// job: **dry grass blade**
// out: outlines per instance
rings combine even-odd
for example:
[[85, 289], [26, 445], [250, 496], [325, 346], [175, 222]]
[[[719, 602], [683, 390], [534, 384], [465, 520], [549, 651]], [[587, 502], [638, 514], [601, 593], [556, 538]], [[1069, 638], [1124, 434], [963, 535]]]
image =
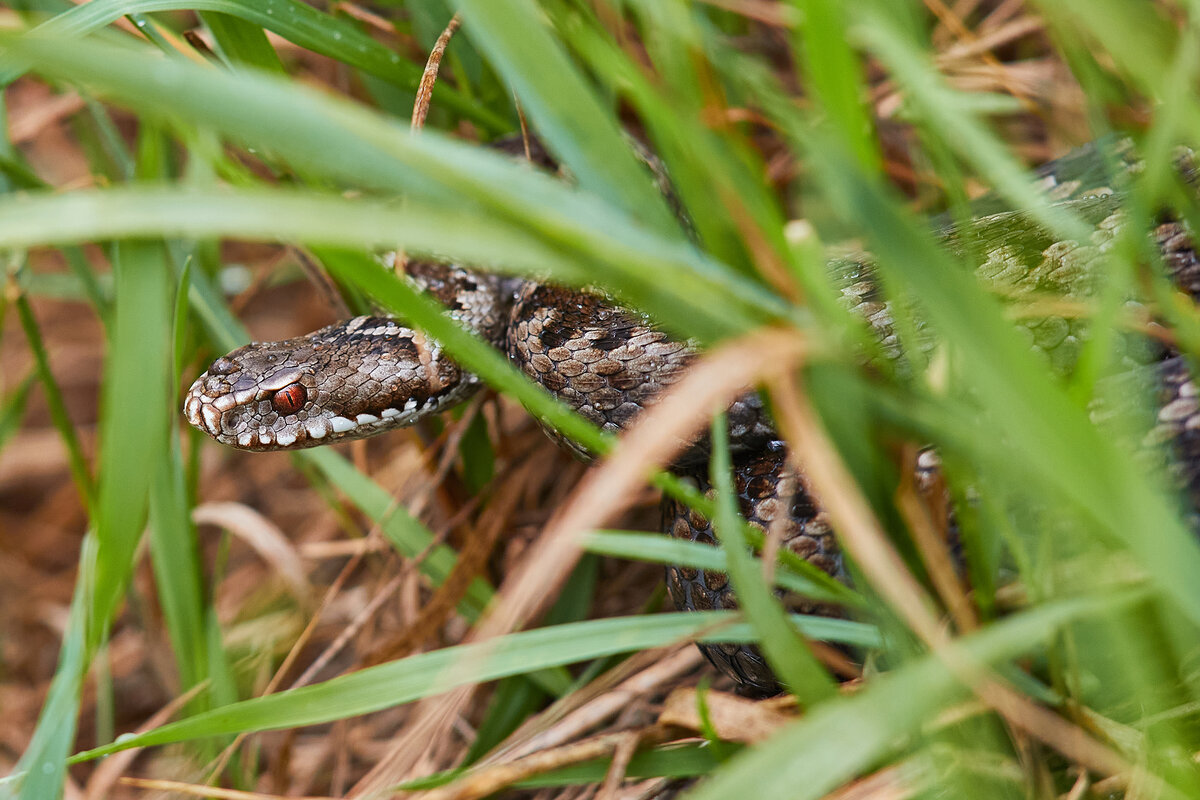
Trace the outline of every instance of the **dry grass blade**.
[[785, 4], [763, 0], [702, 0], [707, 4], [771, 26], [787, 28], [794, 27], [798, 22], [800, 15], [791, 7]]
[[[398, 641], [389, 644], [386, 656], [395, 657], [425, 640], [450, 614], [472, 580], [478, 575], [500, 534], [506, 529], [528, 482], [541, 465], [530, 459], [511, 473], [495, 491], [497, 501], [489, 507], [478, 531], [470, 537], [451, 573], [422, 610], [420, 618], [414, 622]], [[389, 751], [355, 788], [353, 794], [368, 794], [404, 780], [428, 753], [442, 749], [445, 744], [440, 735], [451, 732], [453, 722], [469, 703], [475, 687], [466, 685], [443, 696], [429, 698], [419, 703], [405, 733], [392, 744]]]
[[332, 800], [331, 798], [314, 796], [304, 797], [286, 796], [221, 788], [202, 784], [192, 784], [178, 781], [132, 778], [122, 778], [121, 783], [130, 786], [161, 792], [170, 792], [189, 796], [222, 800]]
[[975, 38], [967, 39], [949, 48], [938, 56], [938, 63], [944, 63], [972, 57], [1008, 44], [1027, 35], [1041, 31], [1044, 26], [1041, 20], [1034, 17], [1022, 17], [1005, 24], [1004, 26]]
[[24, 107], [25, 113], [13, 117], [9, 130], [9, 138], [12, 144], [18, 145], [33, 141], [43, 133], [46, 128], [59, 124], [63, 120], [80, 111], [85, 105], [84, 101], [76, 92], [67, 92], [53, 97], [45, 102], [37, 105]]
[[387, 753], [351, 790], [348, 796], [353, 798], [378, 797], [390, 794], [390, 787], [434, 770], [436, 752], [462, 711], [469, 703], [479, 687], [475, 684], [468, 684], [456, 688], [446, 694], [426, 698], [416, 705], [410, 722], [401, 737], [391, 744]]
[[423, 128], [430, 106], [433, 90], [437, 80], [441, 61], [450, 40], [460, 24], [460, 16], [456, 13], [451, 19], [439, 37], [430, 53], [417, 92], [412, 117], [411, 126], [414, 131]]
[[839, 539], [870, 579], [876, 589], [924, 641], [941, 641], [942, 633], [934, 611], [934, 605], [893, 547], [855, 482], [826, 435], [807, 398], [800, 394], [790, 376], [782, 376], [769, 382], [771, 393], [776, 402], [776, 415], [780, 426], [790, 444], [789, 455], [798, 467], [802, 465], [817, 495], [834, 520]]
[[901, 765], [882, 770], [855, 782], [827, 796], [823, 800], [908, 800], [920, 794], [920, 788], [908, 775], [905, 766]]
[[596, 800], [614, 800], [625, 777], [629, 764], [641, 743], [641, 735], [636, 731], [629, 731], [622, 734], [615, 747], [604, 781], [596, 795]]
[[984, 63], [993, 70], [1006, 89], [1027, 108], [1031, 110], [1035, 108], [1034, 100], [1014, 82], [1009, 79], [1007, 67], [986, 47], [981, 47], [977, 36], [962, 20], [957, 14], [940, 0], [925, 0], [926, 5], [948, 29], [967, 43], [974, 46], [970, 51], [977, 53]]
[[[615, 686], [599, 693], [596, 697], [561, 717], [543, 730], [527, 735], [525, 725], [482, 763], [496, 764], [517, 759], [538, 751], [558, 746], [608, 721], [638, 698], [648, 695], [693, 670], [705, 660], [699, 649], [687, 644], [664, 656], [659, 652], [652, 651], [634, 656], [644, 661], [653, 659], [651, 665]], [[548, 715], [555, 709], [550, 709], [542, 715]]]
[[551, 770], [594, 759], [611, 756], [634, 735], [639, 746], [669, 741], [672, 733], [659, 725], [638, 731], [623, 731], [601, 735], [590, 739], [537, 753], [515, 761], [488, 767], [449, 786], [424, 794], [421, 800], [474, 800], [485, 797], [516, 782]]
[[978, 622], [973, 608], [959, 579], [948, 545], [948, 536], [945, 527], [951, 512], [944, 482], [939, 478], [929, 490], [919, 486], [916, 478], [919, 454], [917, 448], [908, 446], [901, 471], [902, 480], [897, 490], [896, 504], [910, 529], [939, 597], [949, 610], [959, 631], [965, 633], [978, 629]]
[[196, 507], [191, 516], [197, 525], [209, 524], [224, 528], [247, 544], [278, 572], [298, 601], [306, 605], [310, 603], [312, 596], [312, 588], [308, 580], [301, 558], [294, 545], [278, 526], [257, 511], [241, 503], [222, 502], [202, 504]]
[[[751, 744], [767, 738], [785, 724], [795, 719], [795, 715], [783, 713], [767, 704], [718, 691], [705, 691], [702, 696], [708, 711], [708, 720], [719, 739]], [[700, 692], [693, 688], [678, 688], [669, 695], [659, 718], [661, 724], [679, 727], [698, 732], [704, 727], [699, 711]]]

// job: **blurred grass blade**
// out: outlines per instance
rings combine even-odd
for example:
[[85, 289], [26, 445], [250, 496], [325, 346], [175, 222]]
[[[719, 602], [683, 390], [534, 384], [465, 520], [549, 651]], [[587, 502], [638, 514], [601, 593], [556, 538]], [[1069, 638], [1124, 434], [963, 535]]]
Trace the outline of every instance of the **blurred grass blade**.
[[[346, 21], [325, 13], [297, 0], [92, 0], [53, 17], [37, 29], [40, 34], [58, 36], [79, 36], [102, 28], [126, 15], [185, 10], [223, 14], [271, 31], [300, 46], [350, 65], [414, 92], [419, 82], [424, 67], [405, 60]], [[512, 124], [449, 86], [440, 85], [437, 92], [438, 102], [456, 110], [495, 133], [511, 129]], [[21, 72], [11, 67], [0, 69], [0, 84], [11, 83]], [[260, 69], [265, 66], [262, 52], [251, 56]], [[229, 33], [228, 26], [219, 26], [223, 36]], [[237, 50], [243, 56], [244, 42]], [[206, 21], [214, 18], [206, 13]]]
[[37, 377], [36, 366], [0, 403], [0, 451], [2, 451], [9, 440], [19, 428], [25, 413], [28, 397]]
[[[227, 74], [172, 60], [166, 61], [80, 41], [65, 49], [54, 42], [28, 37], [7, 40], [10, 52], [36, 63], [38, 70], [83, 82], [147, 113], [187, 118], [293, 161], [329, 178], [414, 199], [419, 195], [441, 207], [473, 215], [477, 223], [489, 217], [563, 254], [563, 264], [574, 257], [576, 275], [585, 270], [628, 303], [646, 310], [679, 333], [709, 341], [747, 329], [766, 318], [794, 316], [797, 312], [758, 284], [705, 257], [676, 235], [659, 236], [621, 210], [498, 155], [426, 132], [419, 136], [401, 135], [396, 126], [357, 107], [255, 74]], [[147, 72], [157, 76], [153, 83], [143, 80]]]
[[98, 498], [95, 520], [98, 544], [95, 594], [92, 599], [89, 647], [95, 647], [104, 635], [127, 584], [134, 552], [145, 522], [151, 477], [163, 468], [171, 408], [173, 293], [163, 245], [138, 241], [114, 247], [115, 306], [101, 402]]
[[1046, 194], [1031, 183], [1025, 171], [1009, 154], [997, 138], [978, 118], [976, 113], [963, 99], [963, 95], [950, 89], [925, 56], [897, 32], [885, 13], [868, 14], [853, 30], [854, 35], [866, 43], [907, 90], [907, 99], [919, 108], [923, 119], [939, 131], [945, 142], [955, 149], [960, 158], [976, 167], [1013, 206], [1021, 209], [1063, 237], [1085, 242], [1092, 228], [1050, 201]]
[[614, 115], [601, 106], [594, 91], [547, 28], [545, 18], [532, 0], [453, 0], [463, 17], [464, 31], [512, 86], [520, 103], [549, 147], [585, 190], [593, 192], [629, 214], [651, 229], [679, 237], [679, 225], [645, 167], [635, 160], [621, 134]]
[[283, 73], [284, 69], [278, 55], [269, 43], [263, 28], [247, 21], [231, 15], [215, 12], [201, 12], [197, 14], [212, 33], [219, 50], [232, 64], [250, 67], [267, 72]]
[[[787, 797], [793, 800], [817, 800], [887, 756], [897, 745], [948, 706], [966, 697], [969, 691], [957, 682], [936, 655], [928, 655], [892, 673], [877, 676], [856, 693], [827, 702], [772, 737], [735, 757], [724, 769], [686, 796], [691, 800], [726, 800], [730, 797], [749, 794], [764, 798]], [[1102, 614], [1136, 598], [1127, 594], [1048, 603], [1001, 621], [953, 643], [954, 658], [979, 663], [995, 663], [1029, 651], [1071, 620]]]
[[[782, 224], [769, 225], [760, 221], [779, 215], [774, 195], [761, 185], [760, 177], [733, 157], [727, 141], [708, 128], [694, 108], [680, 108], [680, 98], [668, 87], [656, 83], [595, 23], [583, 26], [574, 14], [559, 23], [574, 50], [582, 56], [598, 79], [608, 81], [607, 90], [626, 98], [636, 108], [653, 144], [655, 155], [661, 160], [675, 197], [705, 252], [742, 271], [749, 271], [753, 266], [736, 219], [723, 202], [713, 202], [716, 196], [749, 208], [767, 236], [773, 236]], [[651, 14], [663, 6], [651, 4], [638, 7], [641, 13]]]
[[732, 468], [725, 418], [723, 414], [717, 417], [712, 427], [711, 481], [717, 496], [717, 514], [712, 521], [715, 534], [728, 563], [728, 575], [741, 607], [758, 635], [764, 655], [780, 681], [808, 710], [835, 695], [835, 683], [806, 644], [788, 624], [785, 613], [764, 581], [762, 571], [757, 569], [742, 531], [733, 481]]
[[79, 570], [57, 667], [31, 740], [10, 776], [0, 783], [0, 798], [19, 797], [23, 800], [39, 800], [62, 796], [66, 778], [67, 757], [74, 742], [83, 681], [89, 666], [86, 638], [95, 579], [96, 538], [90, 534], [83, 539], [79, 561]]
[[96, 491], [89, 466], [84, 456], [74, 426], [69, 417], [63, 397], [49, 364], [49, 360], [38, 324], [26, 297], [21, 295], [14, 300], [21, 324], [34, 359], [38, 377], [51, 419], [63, 442], [67, 452], [68, 464], [84, 505], [90, 511], [95, 509]]
[[[248, 731], [295, 727], [349, 718], [446, 692], [455, 687], [587, 660], [603, 656], [658, 647], [693, 636], [737, 616], [731, 612], [690, 612], [586, 621], [521, 632], [483, 642], [445, 648], [372, 667], [322, 683], [241, 702], [192, 717], [74, 756], [73, 764], [125, 749]], [[741, 641], [753, 638], [746, 625], [729, 625], [702, 637], [702, 641]]]
[[[1087, 43], [1115, 61], [1119, 69], [1150, 97], [1161, 101], [1163, 93], [1159, 89], [1164, 77], [1172, 74], [1171, 66], [1179, 43], [1180, 34], [1174, 24], [1164, 17], [1162, 10], [1154, 4], [1130, 3], [1116, 0], [1040, 0], [1035, 3], [1057, 31], [1058, 35], [1078, 40], [1080, 31], [1086, 31], [1096, 41]], [[1200, 110], [1196, 107], [1194, 89], [1189, 102], [1180, 109], [1186, 120], [1185, 129], [1194, 132], [1200, 129], [1198, 122]], [[1183, 27], [1185, 36], [1194, 36], [1196, 11], [1193, 5], [1191, 27]]]
[[[723, 550], [709, 545], [667, 537], [659, 533], [644, 533], [617, 531], [594, 531], [583, 535], [580, 541], [583, 548], [590, 552], [626, 559], [648, 561], [667, 565], [676, 564], [724, 573], [728, 571], [728, 562]], [[812, 567], [813, 572], [798, 574], [785, 567], [792, 566], [781, 559], [779, 563], [785, 569], [776, 569], [774, 578], [777, 586], [813, 599], [861, 607], [865, 601], [851, 589], [831, 579], [822, 581], [822, 577], [828, 579], [828, 575], [807, 562], [800, 563]]]
[[882, 157], [865, 100], [867, 96], [862, 80], [863, 71], [849, 44], [845, 16], [850, 7], [833, 0], [790, 0], [804, 22], [793, 31], [793, 50], [798, 64], [802, 64], [805, 79], [821, 109], [829, 116], [828, 124], [835, 130], [848, 137], [848, 147], [864, 171], [874, 174], [882, 172]]

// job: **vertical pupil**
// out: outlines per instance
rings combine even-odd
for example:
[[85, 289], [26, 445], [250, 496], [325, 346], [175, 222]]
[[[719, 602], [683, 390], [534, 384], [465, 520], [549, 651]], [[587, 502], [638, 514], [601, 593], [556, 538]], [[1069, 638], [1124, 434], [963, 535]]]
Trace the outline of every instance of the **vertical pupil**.
[[306, 390], [300, 383], [293, 383], [277, 391], [272, 398], [273, 407], [282, 415], [290, 415], [296, 413], [303, 406], [306, 399]]

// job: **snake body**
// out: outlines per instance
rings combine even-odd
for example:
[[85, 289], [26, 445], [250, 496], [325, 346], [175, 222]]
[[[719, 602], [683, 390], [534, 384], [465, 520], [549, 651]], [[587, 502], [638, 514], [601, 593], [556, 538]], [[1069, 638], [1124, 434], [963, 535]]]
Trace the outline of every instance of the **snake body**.
[[[249, 344], [217, 359], [191, 386], [183, 410], [190, 423], [226, 445], [256, 451], [302, 448], [373, 435], [410, 424], [464, 400], [480, 383], [445, 356], [437, 342], [387, 316], [360, 316], [287, 341]], [[691, 343], [673, 340], [650, 320], [597, 294], [479, 272], [453, 265], [416, 263], [406, 266], [407, 278], [442, 302], [453, 317], [505, 352], [527, 374], [602, 429], [620, 432], [684, 374], [697, 351]], [[743, 516], [761, 528], [783, 525], [785, 547], [843, 581], [847, 570], [828, 518], [791, 465], [757, 394], [748, 393], [729, 408], [730, 438], [739, 452], [736, 482]], [[1008, 297], [1051, 291], [1057, 296], [1085, 296], [1094, 291], [1087, 272], [1121, 224], [1119, 205], [1109, 192], [1098, 192], [1075, 208], [1096, 225], [1091, 242], [1059, 242], [1017, 212], [992, 213], [976, 221], [969, 233], [984, 258], [979, 276]], [[1174, 445], [1180, 486], [1200, 501], [1200, 398], [1183, 359], [1159, 347], [1152, 353], [1131, 353], [1132, 362], [1158, 364], [1160, 400], [1155, 436]], [[878, 293], [868, 259], [856, 256], [831, 263], [845, 303], [869, 322], [887, 351], [898, 348], [890, 306]], [[668, 589], [681, 610], [737, 607], [725, 574], [673, 566], [667, 569]], [[711, 661], [754, 694], [778, 691], [774, 677], [755, 647], [710, 644], [703, 648]], [[1200, 288], [1200, 268], [1187, 229], [1171, 221], [1154, 231], [1155, 241], [1177, 286], [1194, 295]], [[1031, 345], [1067, 370], [1084, 334], [1081, 321], [1050, 317], [1027, 322]], [[666, 503], [663, 522], [669, 535], [694, 541], [714, 542], [709, 522], [680, 505]], [[704, 465], [704, 447], [701, 441], [680, 462]], [[792, 604], [797, 611], [827, 613], [831, 610], [801, 599]], [[948, 229], [943, 238], [952, 249], [964, 238], [962, 230]], [[555, 436], [581, 456], [589, 454], [568, 440]], [[1041, 172], [1047, 181], [1056, 181], [1053, 169]]]

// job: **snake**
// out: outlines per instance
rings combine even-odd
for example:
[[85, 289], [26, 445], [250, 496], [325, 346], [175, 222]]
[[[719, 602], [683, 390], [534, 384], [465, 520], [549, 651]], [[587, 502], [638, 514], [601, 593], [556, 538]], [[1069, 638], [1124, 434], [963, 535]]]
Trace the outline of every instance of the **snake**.
[[[224, 445], [248, 451], [293, 450], [372, 436], [410, 425], [462, 402], [481, 386], [480, 379], [457, 365], [436, 340], [387, 315], [362, 315], [289, 340], [250, 343], [216, 359], [187, 391], [182, 411], [190, 424]], [[597, 291], [583, 291], [451, 264], [417, 261], [405, 265], [404, 278], [442, 303], [452, 318], [501, 350], [527, 375], [602, 430], [618, 434], [683, 377], [700, 352], [695, 342], [676, 340], [649, 318]], [[970, 235], [981, 258], [975, 270], [979, 279], [1004, 296], [1089, 296], [1096, 291], [1088, 271], [1116, 238], [1124, 219], [1119, 195], [1095, 180], [1108, 178], [1095, 146], [1087, 146], [1036, 171], [1045, 191], [1094, 224], [1089, 242], [1060, 240], [1024, 213], [990, 207], [991, 197], [977, 203], [969, 227], [935, 224], [946, 247], [956, 249]], [[851, 578], [831, 520], [781, 441], [760, 396], [749, 391], [728, 407], [728, 429], [735, 456], [735, 486], [742, 516], [763, 530], [781, 525], [783, 546], [842, 583]], [[1174, 477], [1195, 508], [1200, 506], [1200, 394], [1183, 357], [1166, 346], [1135, 358], [1155, 371], [1159, 397], [1153, 435], [1175, 452]], [[890, 303], [874, 279], [868, 254], [831, 259], [829, 267], [843, 303], [867, 322], [885, 351], [899, 350]], [[737, 598], [724, 572], [671, 564], [666, 569], [666, 586], [677, 608], [685, 610], [736, 609]], [[781, 691], [778, 681], [756, 645], [730, 643], [699, 645], [708, 659], [747, 695], [764, 696]], [[1176, 287], [1195, 298], [1200, 290], [1200, 268], [1187, 227], [1169, 219], [1153, 229], [1152, 238]], [[1086, 335], [1085, 320], [1049, 316], [1024, 322], [1031, 346], [1067, 370]], [[663, 531], [678, 539], [716, 545], [711, 523], [701, 515], [669, 497], [663, 504]], [[675, 466], [707, 491], [705, 444], [697, 441]], [[791, 611], [837, 615], [844, 611], [804, 598], [788, 597]], [[919, 486], [929, 486], [938, 469], [936, 455], [926, 450], [917, 463]], [[592, 454], [554, 430], [547, 432], [582, 459]], [[554, 163], [542, 152], [534, 161], [551, 170]], [[651, 169], [652, 177], [663, 187], [662, 169]]]

